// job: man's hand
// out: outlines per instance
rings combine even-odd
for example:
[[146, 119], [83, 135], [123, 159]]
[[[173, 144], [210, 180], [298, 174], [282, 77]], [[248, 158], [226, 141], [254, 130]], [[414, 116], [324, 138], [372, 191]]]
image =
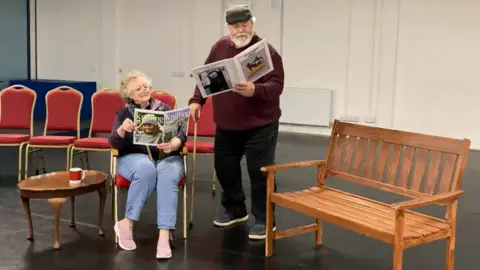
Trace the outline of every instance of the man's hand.
[[246, 97], [251, 97], [254, 95], [255, 91], [255, 85], [251, 82], [241, 82], [243, 83], [238, 83], [234, 85], [233, 92], [235, 92]]
[[192, 103], [189, 105], [190, 109], [190, 113], [194, 120], [196, 121], [200, 118], [201, 106], [200, 104], [196, 103]]

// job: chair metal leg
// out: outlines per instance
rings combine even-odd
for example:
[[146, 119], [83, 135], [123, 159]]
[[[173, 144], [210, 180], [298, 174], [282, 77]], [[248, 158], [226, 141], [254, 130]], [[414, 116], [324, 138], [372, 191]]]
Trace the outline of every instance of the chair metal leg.
[[[26, 146], [25, 161], [24, 174], [24, 178], [25, 180], [28, 176], [28, 161], [30, 149], [29, 144], [27, 144]], [[32, 154], [33, 159], [35, 158], [34, 154]]]
[[[114, 192], [113, 198], [114, 196], [114, 202], [112, 206], [114, 209], [114, 220], [115, 224], [118, 223], [118, 189], [116, 185], [115, 185], [113, 194]], [[115, 244], [118, 244], [118, 237], [115, 232]]]
[[[42, 166], [42, 170], [43, 174], [46, 174], [47, 173], [45, 163], [44, 154], [41, 148], [40, 151], [40, 157]], [[67, 167], [68, 165], [68, 160], [67, 162]], [[66, 159], [69, 160], [69, 159], [70, 158]]]
[[73, 146], [68, 146], [66, 150], [67, 159], [66, 166], [66, 170], [68, 171], [71, 167], [71, 159], [73, 158], [71, 158], [73, 150]]
[[85, 158], [85, 164], [86, 162], [84, 169], [85, 167], [88, 171], [90, 169], [88, 155], [88, 151], [85, 150], [84, 152]]
[[183, 238], [186, 239], [187, 239], [187, 188], [185, 184], [183, 187]]
[[27, 142], [22, 142], [19, 147], [18, 158], [18, 181], [19, 183], [22, 179], [21, 180], [22, 172], [22, 168], [23, 170], [22, 163], [22, 159], [23, 149], [26, 144], [27, 146]]

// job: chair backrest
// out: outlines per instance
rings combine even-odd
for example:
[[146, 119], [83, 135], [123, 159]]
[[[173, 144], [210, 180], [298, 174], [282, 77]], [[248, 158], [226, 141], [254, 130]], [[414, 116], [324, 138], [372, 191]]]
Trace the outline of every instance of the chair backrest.
[[68, 86], [61, 86], [48, 91], [45, 97], [46, 101], [46, 120], [44, 132], [44, 136], [49, 131], [77, 131], [77, 138], [80, 138], [80, 114], [83, 101], [83, 94], [77, 90]]
[[326, 173], [320, 181], [324, 181], [327, 174], [353, 182], [410, 197], [417, 197], [454, 191], [460, 189], [461, 179], [469, 151], [470, 143], [468, 139], [462, 140], [409, 132], [335, 121], [332, 132], [328, 149], [326, 164]]
[[103, 89], [94, 93], [91, 98], [92, 110], [92, 116], [90, 129], [89, 133], [89, 137], [91, 137], [93, 133], [111, 133], [112, 124], [116, 116], [116, 112], [125, 106], [125, 102], [118, 91], [114, 89]]
[[165, 90], [161, 90], [157, 89], [152, 91], [152, 97], [165, 103], [170, 106], [171, 110], [176, 109], [176, 97], [167, 91]]
[[33, 136], [33, 123], [34, 109], [37, 96], [35, 91], [23, 85], [13, 85], [4, 89], [0, 93], [0, 128], [7, 129], [29, 130], [30, 136]]
[[[216, 125], [213, 120], [213, 109], [212, 98], [210, 97], [206, 99], [206, 103], [202, 106], [200, 118], [197, 120], [196, 136], [205, 137], [215, 137], [216, 129]], [[189, 119], [188, 136], [195, 136], [195, 121], [191, 116]]]

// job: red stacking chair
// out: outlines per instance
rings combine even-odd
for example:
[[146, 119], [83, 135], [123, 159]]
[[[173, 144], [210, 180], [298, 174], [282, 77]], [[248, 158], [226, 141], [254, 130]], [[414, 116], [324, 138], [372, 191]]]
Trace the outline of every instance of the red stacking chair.
[[[107, 137], [92, 137], [93, 134], [111, 133], [112, 124], [116, 116], [116, 112], [125, 106], [125, 102], [118, 91], [114, 89], [103, 89], [93, 94], [91, 98], [92, 110], [92, 116], [89, 133], [88, 137], [77, 139], [73, 144], [71, 150], [70, 167], [72, 167], [74, 155], [84, 153], [85, 155], [86, 164], [81, 164], [89, 170], [88, 153], [87, 151], [106, 151], [110, 152], [111, 148]], [[78, 149], [78, 153], [74, 151]]]
[[176, 105], [177, 101], [176, 102], [176, 97], [168, 92], [169, 91], [158, 89], [152, 91], [152, 97], [165, 103], [173, 110], [174, 109], [176, 109]]
[[[67, 86], [61, 86], [47, 92], [45, 97], [46, 101], [46, 121], [43, 135], [30, 137], [27, 147], [25, 162], [25, 178], [28, 174], [28, 165], [29, 149], [40, 150], [44, 148], [65, 148], [67, 151], [66, 170], [70, 169], [70, 150], [76, 140], [80, 138], [80, 113], [83, 101], [83, 94], [77, 90]], [[48, 135], [47, 132], [56, 131], [73, 132], [76, 134], [72, 136], [66, 135]], [[43, 168], [43, 172], [46, 173], [44, 161], [42, 156]], [[38, 169], [36, 173], [38, 174]]]
[[[112, 148], [111, 150], [112, 162], [111, 166], [112, 170], [111, 173], [113, 178], [115, 182], [113, 191], [114, 195], [114, 201], [113, 205], [114, 209], [114, 219], [116, 224], [118, 221], [118, 189], [128, 189], [130, 185], [129, 181], [125, 179], [117, 173], [116, 168], [118, 153], [117, 149]], [[186, 145], [182, 150], [182, 154], [184, 161], [184, 173], [185, 177], [181, 179], [178, 185], [183, 191], [182, 193], [183, 199], [183, 238], [186, 239], [187, 237], [187, 189], [185, 184], [186, 180], [187, 172], [187, 167], [186, 158], [188, 153]], [[173, 109], [176, 105], [176, 97], [166, 91], [162, 90], [153, 90], [152, 97], [161, 101], [167, 104]], [[115, 243], [118, 243], [118, 238], [119, 237], [115, 236]]]
[[23, 130], [29, 133], [24, 134], [0, 134], [0, 146], [10, 146], [19, 147], [18, 166], [18, 181], [21, 181], [22, 167], [22, 159], [23, 147], [28, 144], [30, 137], [33, 136], [33, 113], [37, 95], [35, 91], [22, 85], [14, 85], [4, 89], [0, 93], [0, 129], [4, 129]]
[[[196, 155], [214, 155], [214, 142], [210, 140], [211, 141], [198, 141], [196, 137], [210, 138], [210, 139], [215, 137], [216, 130], [216, 126], [213, 120], [213, 106], [211, 98], [208, 98], [203, 106], [202, 105], [200, 118], [196, 122], [191, 116], [189, 119], [188, 136], [195, 136], [193, 141], [188, 141], [186, 145], [188, 149], [188, 153], [193, 153], [193, 169], [191, 199], [190, 223], [189, 226], [192, 227], [193, 225], [193, 210], [194, 194], [196, 171]], [[212, 187], [212, 195], [215, 195], [216, 189], [216, 174], [214, 168], [213, 172]]]

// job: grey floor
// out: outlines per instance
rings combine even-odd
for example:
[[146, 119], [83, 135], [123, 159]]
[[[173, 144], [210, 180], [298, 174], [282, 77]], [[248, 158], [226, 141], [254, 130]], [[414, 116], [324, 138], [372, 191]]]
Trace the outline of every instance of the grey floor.
[[[52, 250], [53, 230], [53, 211], [45, 200], [31, 201], [35, 239], [33, 243], [27, 241], [28, 226], [16, 186], [15, 169], [17, 165], [17, 152], [12, 148], [1, 148], [0, 169], [0, 269], [205, 269], [320, 269], [324, 270], [361, 269], [369, 270], [392, 269], [392, 246], [329, 224], [324, 225], [324, 247], [314, 248], [314, 234], [307, 234], [276, 241], [274, 248], [274, 256], [268, 259], [264, 258], [264, 243], [248, 241], [247, 234], [253, 219], [246, 224], [226, 229], [213, 228], [212, 221], [218, 208], [220, 196], [211, 197], [212, 158], [207, 156], [199, 158], [197, 177], [203, 181], [196, 184], [194, 227], [189, 233], [187, 242], [181, 239], [181, 230], [176, 231], [176, 247], [171, 261], [161, 262], [155, 261], [156, 235], [155, 196], [148, 201], [140, 222], [136, 224], [135, 233], [138, 249], [132, 252], [121, 251], [113, 244], [113, 223], [110, 217], [111, 203], [107, 203], [104, 219], [106, 236], [102, 239], [96, 233], [98, 198], [95, 193], [77, 197], [76, 208], [77, 229], [69, 229], [69, 203], [64, 204], [60, 232], [61, 250]], [[480, 225], [480, 165], [480, 153], [471, 152], [463, 181], [463, 188], [467, 194], [459, 202], [455, 270], [479, 270], [480, 236], [478, 232]], [[309, 136], [282, 134], [279, 139], [277, 150], [277, 163], [324, 158], [327, 144], [327, 138]], [[404, 256], [404, 269], [444, 269], [445, 241], [439, 241], [407, 250]], [[286, 171], [278, 174], [279, 191], [299, 190], [315, 184], [315, 170], [311, 168]], [[336, 179], [330, 179], [329, 185], [384, 201], [397, 201], [397, 197]], [[312, 219], [285, 209], [279, 208], [277, 212], [277, 223], [279, 230], [310, 223]], [[47, 171], [62, 170], [65, 165], [64, 152], [60, 150], [47, 150], [45, 154]], [[108, 171], [108, 154], [94, 152], [89, 156], [92, 169]], [[421, 210], [442, 217], [440, 206]], [[244, 169], [244, 185], [248, 195], [248, 177]], [[182, 227], [182, 219], [179, 215], [178, 228]], [[42, 130], [41, 124], [36, 130]], [[81, 165], [76, 158], [76, 164]]]

